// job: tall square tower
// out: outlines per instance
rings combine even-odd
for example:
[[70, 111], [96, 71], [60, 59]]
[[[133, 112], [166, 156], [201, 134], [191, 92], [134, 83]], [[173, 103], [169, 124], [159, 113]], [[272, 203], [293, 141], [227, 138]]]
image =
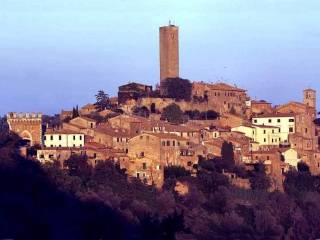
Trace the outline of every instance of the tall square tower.
[[179, 28], [176, 26], [169, 23], [169, 26], [164, 26], [159, 28], [160, 55], [160, 88], [163, 89], [166, 78], [174, 78], [179, 77]]

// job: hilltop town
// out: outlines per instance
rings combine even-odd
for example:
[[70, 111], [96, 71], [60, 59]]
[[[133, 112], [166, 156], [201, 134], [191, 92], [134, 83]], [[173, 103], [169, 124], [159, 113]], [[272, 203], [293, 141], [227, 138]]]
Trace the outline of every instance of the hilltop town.
[[[258, 165], [263, 165], [265, 173], [272, 180], [265, 186], [269, 191], [276, 190], [283, 191], [283, 184], [287, 172], [292, 169], [297, 169], [300, 164], [308, 165], [311, 173], [316, 175], [320, 173], [320, 152], [319, 145], [320, 127], [317, 123], [316, 92], [313, 88], [301, 90], [301, 102], [291, 102], [276, 106], [268, 101], [252, 99], [246, 90], [223, 82], [208, 83], [180, 78], [179, 71], [179, 28], [171, 24], [160, 28], [160, 81], [156, 87], [134, 82], [119, 86], [117, 97], [109, 97], [102, 89], [97, 93], [95, 102], [67, 110], [61, 110], [60, 114], [54, 117], [45, 116], [41, 113], [7, 113], [7, 120], [10, 130], [20, 136], [27, 143], [20, 149], [22, 156], [44, 163], [57, 162], [63, 170], [71, 167], [66, 163], [71, 157], [86, 158], [89, 164], [94, 167], [100, 162], [111, 161], [126, 172], [128, 179], [138, 178], [145, 184], [163, 188], [166, 168], [175, 167], [183, 168], [193, 176], [197, 175], [200, 161], [216, 159], [223, 162], [223, 173], [233, 185], [246, 189], [259, 188], [252, 178], [245, 177], [242, 171], [256, 171]], [[180, 183], [183, 192], [187, 187]]]

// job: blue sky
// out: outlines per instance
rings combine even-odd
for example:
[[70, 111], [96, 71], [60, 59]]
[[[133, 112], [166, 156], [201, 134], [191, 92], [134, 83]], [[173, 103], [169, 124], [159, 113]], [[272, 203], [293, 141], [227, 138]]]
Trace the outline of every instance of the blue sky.
[[278, 104], [293, 100], [301, 100], [303, 88], [312, 87], [320, 92], [320, 0], [188, 0], [163, 1], [157, 0], [120, 0], [116, 1], [102, 0], [0, 0], [0, 115], [10, 111], [39, 111], [52, 114], [76, 105], [80, 106], [94, 101], [94, 95], [99, 89], [103, 89], [111, 95], [115, 95], [119, 85], [134, 81], [155, 85], [159, 80], [158, 27], [167, 24], [169, 20], [180, 27], [180, 75], [185, 78], [210, 82], [222, 80], [246, 89], [252, 98], [264, 99]]

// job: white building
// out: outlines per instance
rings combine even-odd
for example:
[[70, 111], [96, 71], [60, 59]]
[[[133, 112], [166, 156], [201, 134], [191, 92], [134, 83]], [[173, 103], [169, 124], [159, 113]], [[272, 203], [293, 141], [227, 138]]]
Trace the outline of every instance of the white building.
[[281, 140], [280, 137], [280, 127], [261, 125], [255, 125], [251, 124], [253, 125], [241, 125], [237, 127], [232, 128], [231, 131], [244, 133], [247, 137], [251, 138], [254, 142], [256, 142], [260, 145], [273, 145], [277, 146], [279, 145]]
[[252, 124], [256, 125], [260, 125], [271, 126], [279, 128], [280, 131], [279, 134], [280, 143], [284, 143], [288, 142], [288, 135], [294, 133], [295, 133], [296, 129], [295, 124], [295, 115], [290, 113], [286, 114], [274, 113], [272, 114], [266, 114], [258, 116], [253, 117], [252, 120]]
[[84, 147], [84, 142], [85, 135], [82, 133], [75, 132], [68, 130], [60, 129], [62, 130], [54, 130], [48, 129], [44, 135], [44, 147]]

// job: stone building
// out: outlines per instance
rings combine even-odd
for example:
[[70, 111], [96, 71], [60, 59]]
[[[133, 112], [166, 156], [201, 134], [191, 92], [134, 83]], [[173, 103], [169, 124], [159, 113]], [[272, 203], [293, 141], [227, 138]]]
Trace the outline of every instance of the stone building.
[[24, 140], [28, 142], [30, 146], [38, 145], [42, 145], [43, 141], [42, 140], [42, 114], [40, 113], [18, 113], [12, 112], [7, 114], [7, 120], [9, 127], [9, 131], [13, 132], [19, 136]]
[[90, 115], [92, 113], [97, 112], [97, 106], [94, 104], [89, 104], [91, 103], [87, 104], [80, 108], [79, 111], [80, 116]]
[[92, 142], [94, 142], [105, 145], [105, 146], [116, 149], [126, 152], [128, 151], [128, 142], [131, 136], [129, 131], [123, 128], [114, 128], [107, 124], [106, 124], [99, 126], [93, 130], [93, 135]]
[[272, 113], [273, 111], [273, 109], [271, 103], [268, 102], [263, 100], [258, 101], [256, 100], [250, 100], [246, 102], [246, 106], [247, 104], [246, 115], [248, 119], [252, 117], [253, 116], [268, 113]]
[[71, 120], [67, 123], [63, 123], [62, 126], [63, 129], [79, 132], [84, 133], [84, 134], [89, 136], [93, 136], [93, 131], [96, 127], [97, 125], [97, 121], [93, 119], [83, 116], [79, 116], [81, 117], [77, 117]]
[[159, 28], [159, 35], [160, 57], [160, 89], [163, 96], [164, 92], [165, 88], [166, 90], [165, 83], [167, 78], [175, 78], [179, 77], [179, 28], [176, 26], [169, 23], [169, 26], [164, 26]]
[[246, 105], [246, 101], [248, 97], [246, 93], [246, 90], [238, 88], [239, 87], [229, 85], [225, 83], [220, 83], [222, 82], [211, 84], [213, 83], [196, 82], [192, 82], [192, 96], [195, 97], [207, 100], [208, 108], [220, 113], [226, 113], [230, 112], [233, 113], [237, 113], [241, 115], [245, 115]]
[[311, 89], [307, 89], [302, 93], [304, 94], [303, 103], [297, 102], [290, 102], [286, 104], [277, 107], [276, 111], [280, 113], [290, 113], [295, 114], [295, 129], [294, 134], [290, 134], [289, 141], [292, 147], [297, 149], [299, 153], [303, 154], [303, 151], [314, 151], [318, 150], [319, 145], [318, 144], [318, 138], [316, 134], [316, 127], [314, 123], [314, 119], [316, 118], [316, 92]]
[[132, 82], [134, 83], [130, 83], [120, 86], [119, 85], [118, 94], [118, 102], [119, 104], [123, 104], [127, 102], [129, 100], [136, 100], [144, 97], [148, 97], [152, 92], [152, 86], [142, 84]]
[[131, 162], [123, 163], [123, 165], [127, 170], [128, 175], [138, 177], [143, 177], [147, 183], [151, 184], [153, 183], [158, 186], [161, 186], [163, 182], [163, 167], [174, 165], [179, 166], [190, 165], [190, 167], [197, 163], [198, 157], [188, 148], [189, 142], [184, 138], [174, 134], [162, 133], [145, 132], [134, 137], [129, 140], [128, 149], [128, 156]]

